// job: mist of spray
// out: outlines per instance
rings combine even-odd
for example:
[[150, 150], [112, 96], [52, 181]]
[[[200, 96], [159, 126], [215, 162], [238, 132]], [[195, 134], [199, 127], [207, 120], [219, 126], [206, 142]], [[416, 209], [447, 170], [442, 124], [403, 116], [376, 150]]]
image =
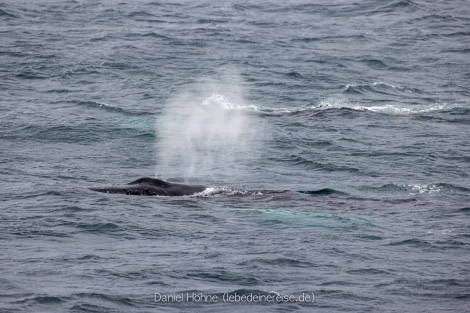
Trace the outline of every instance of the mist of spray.
[[157, 161], [156, 176], [166, 179], [188, 180], [195, 179], [222, 179], [239, 175], [244, 166], [252, 160], [260, 137], [257, 133], [257, 128], [253, 112], [256, 111], [256, 107], [247, 105], [244, 101], [239, 75], [228, 74], [219, 81], [208, 80], [202, 81], [192, 86], [191, 90], [181, 92], [167, 103], [163, 113], [157, 121]]

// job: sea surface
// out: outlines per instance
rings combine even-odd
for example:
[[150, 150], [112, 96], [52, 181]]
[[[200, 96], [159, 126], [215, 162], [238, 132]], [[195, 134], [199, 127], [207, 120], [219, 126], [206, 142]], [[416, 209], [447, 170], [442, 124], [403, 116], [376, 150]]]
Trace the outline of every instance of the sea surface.
[[[375, 0], [347, 1], [210, 1], [100, 0], [28, 1], [2, 0], [0, 8], [0, 312], [470, 312], [470, 6], [468, 1]], [[124, 184], [146, 175], [174, 182], [207, 185], [207, 190], [188, 197], [145, 197], [98, 193], [88, 188]]]

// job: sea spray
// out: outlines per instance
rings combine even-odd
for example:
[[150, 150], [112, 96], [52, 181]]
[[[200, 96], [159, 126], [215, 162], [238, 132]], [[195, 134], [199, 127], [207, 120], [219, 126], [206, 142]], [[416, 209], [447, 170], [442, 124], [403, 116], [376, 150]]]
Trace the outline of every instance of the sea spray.
[[208, 179], [221, 181], [239, 174], [242, 168], [248, 166], [251, 160], [256, 157], [256, 153], [260, 148], [259, 126], [253, 113], [257, 108], [252, 105], [247, 105], [244, 99], [240, 80], [238, 75], [226, 75], [219, 81], [207, 80], [197, 83], [187, 90], [179, 93], [173, 98], [168, 101], [162, 113], [157, 120], [156, 129], [158, 140], [156, 147], [157, 151], [157, 159], [156, 176], [169, 179], [185, 180], [192, 179]]

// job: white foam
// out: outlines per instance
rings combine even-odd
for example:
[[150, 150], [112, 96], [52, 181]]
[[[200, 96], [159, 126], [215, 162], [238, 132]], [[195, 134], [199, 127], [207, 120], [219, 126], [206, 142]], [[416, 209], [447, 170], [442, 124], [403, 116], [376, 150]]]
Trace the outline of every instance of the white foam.
[[258, 191], [253, 191], [232, 189], [225, 186], [221, 186], [223, 187], [209, 187], [204, 190], [204, 191], [197, 193], [191, 196], [198, 197], [210, 197], [229, 196], [233, 196], [254, 195], [262, 195], [262, 193]]
[[117, 108], [119, 107], [113, 104], [103, 102], [97, 101], [93, 101], [96, 103], [101, 107]]
[[403, 91], [410, 93], [412, 93], [412, 90], [406, 87], [402, 86], [395, 85], [387, 83], [381, 81], [377, 81], [372, 83], [372, 86], [377, 87], [383, 87], [395, 89]]
[[229, 101], [225, 95], [215, 92], [202, 101], [201, 106], [214, 109], [235, 110], [243, 110], [259, 112], [260, 111], [259, 107], [255, 105], [235, 104]]
[[323, 109], [342, 108], [348, 108], [358, 110], [363, 110], [363, 106], [360, 105], [356, 103], [352, 103], [347, 99], [344, 97], [339, 96], [337, 97], [332, 97], [322, 100], [317, 106], [313, 106], [313, 108]]
[[432, 184], [417, 184], [405, 186], [406, 187], [410, 189], [412, 195], [413, 194], [423, 194], [438, 193], [442, 190], [441, 189], [438, 184], [434, 183]]
[[448, 107], [444, 104], [437, 104], [432, 106], [420, 105], [416, 105], [410, 106], [398, 104], [370, 105], [364, 105], [357, 102], [352, 102], [348, 99], [342, 96], [336, 97], [331, 97], [321, 101], [318, 105], [310, 107], [313, 109], [331, 109], [338, 108], [336, 109], [344, 108], [356, 110], [361, 111], [369, 111], [379, 113], [395, 115], [411, 115], [415, 114], [426, 113], [443, 110]]

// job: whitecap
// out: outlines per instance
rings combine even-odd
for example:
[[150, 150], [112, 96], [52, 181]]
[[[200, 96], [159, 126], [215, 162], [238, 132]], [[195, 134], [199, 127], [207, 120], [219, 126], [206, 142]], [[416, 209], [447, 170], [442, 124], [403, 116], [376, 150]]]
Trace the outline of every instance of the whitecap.
[[447, 104], [424, 105], [391, 104], [375, 105], [367, 105], [361, 104], [357, 102], [352, 102], [348, 99], [342, 96], [332, 97], [323, 100], [317, 105], [311, 106], [311, 109], [321, 110], [330, 109], [340, 109], [345, 108], [360, 111], [368, 111], [385, 114], [396, 115], [409, 115], [425, 113], [444, 110], [448, 108]]

